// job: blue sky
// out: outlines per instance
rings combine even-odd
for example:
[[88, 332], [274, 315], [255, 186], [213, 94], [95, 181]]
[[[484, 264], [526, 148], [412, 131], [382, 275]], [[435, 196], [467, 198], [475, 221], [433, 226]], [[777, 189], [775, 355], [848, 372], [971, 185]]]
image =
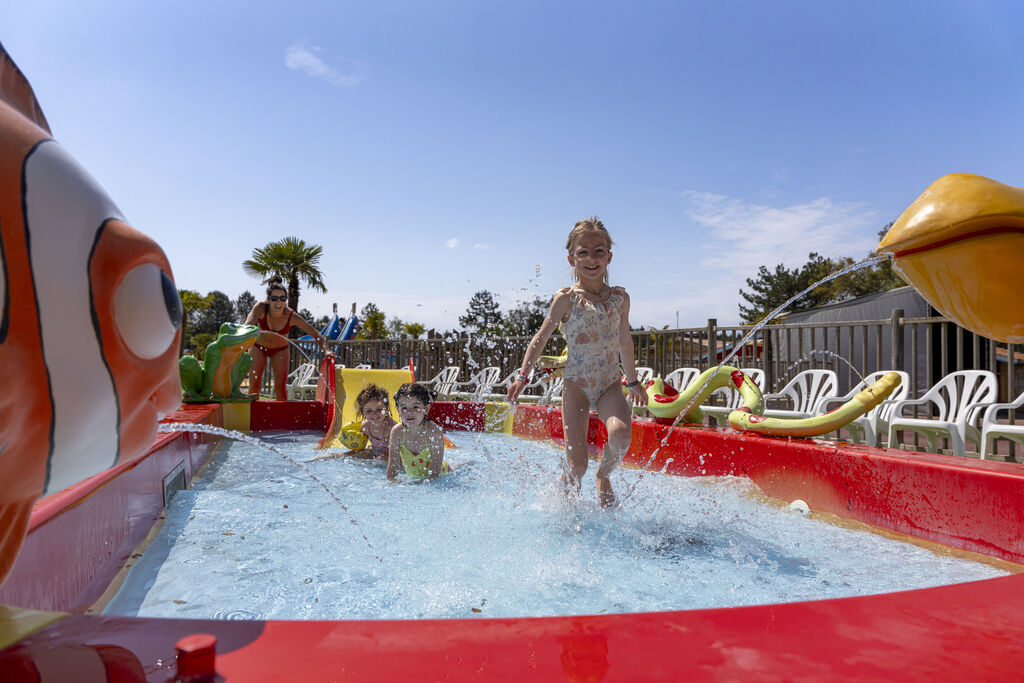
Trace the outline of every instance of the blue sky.
[[240, 270], [253, 248], [291, 234], [324, 246], [325, 295], [304, 290], [300, 305], [318, 314], [372, 301], [389, 315], [443, 329], [455, 327], [473, 291], [491, 289], [505, 308], [570, 283], [563, 242], [576, 219], [597, 213], [616, 241], [610, 274], [633, 298], [632, 325], [692, 325], [736, 323], [738, 290], [760, 265], [802, 265], [811, 250], [830, 256], [865, 256], [877, 243], [876, 233], [940, 175], [955, 171], [975, 172], [1015, 186], [1024, 185], [1024, 4], [1013, 2], [507, 2], [105, 2], [99, 11], [82, 3], [41, 0], [0, 6], [0, 40], [33, 85], [56, 138], [100, 181], [133, 225], [156, 238], [168, 253], [179, 288], [262, 293], [262, 286]]

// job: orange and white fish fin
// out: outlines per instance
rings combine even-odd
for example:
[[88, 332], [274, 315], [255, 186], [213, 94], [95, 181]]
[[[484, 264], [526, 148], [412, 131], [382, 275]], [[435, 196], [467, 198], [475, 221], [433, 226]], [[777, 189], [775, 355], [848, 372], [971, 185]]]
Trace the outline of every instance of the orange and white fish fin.
[[0, 43], [0, 98], [28, 119], [45, 131], [47, 135], [51, 134], [48, 123], [35, 96], [32, 88], [28, 81]]

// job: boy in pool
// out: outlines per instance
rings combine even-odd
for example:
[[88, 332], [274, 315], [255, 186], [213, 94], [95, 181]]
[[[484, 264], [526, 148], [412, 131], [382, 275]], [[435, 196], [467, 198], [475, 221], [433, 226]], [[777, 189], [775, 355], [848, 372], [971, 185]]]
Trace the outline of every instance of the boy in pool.
[[577, 222], [569, 235], [566, 246], [576, 283], [572, 287], [559, 290], [554, 296], [550, 311], [529, 345], [519, 374], [508, 390], [509, 401], [515, 401], [527, 381], [529, 371], [539, 358], [545, 345], [556, 326], [561, 326], [568, 348], [564, 377], [562, 417], [565, 433], [567, 467], [563, 480], [567, 494], [578, 493], [588, 466], [587, 435], [590, 409], [595, 409], [607, 428], [608, 438], [596, 475], [599, 501], [604, 507], [613, 506], [615, 499], [609, 476], [624, 455], [631, 441], [631, 409], [622, 392], [621, 385], [623, 371], [629, 393], [636, 403], [647, 405], [647, 396], [637, 377], [628, 317], [630, 300], [624, 288], [608, 286], [607, 268], [612, 258], [612, 239], [602, 223], [596, 216]]
[[391, 429], [388, 461], [386, 475], [390, 481], [397, 476], [400, 464], [409, 476], [421, 478], [436, 478], [451, 471], [444, 459], [445, 440], [441, 428], [426, 417], [432, 400], [431, 392], [420, 384], [406, 383], [401, 386], [394, 396], [401, 421]]
[[397, 424], [391, 416], [389, 397], [386, 390], [378, 385], [370, 383], [356, 395], [356, 413], [363, 421], [359, 429], [367, 438], [367, 445], [363, 449], [332, 453], [316, 458], [312, 462], [347, 456], [385, 461], [389, 458], [389, 441], [392, 428]]

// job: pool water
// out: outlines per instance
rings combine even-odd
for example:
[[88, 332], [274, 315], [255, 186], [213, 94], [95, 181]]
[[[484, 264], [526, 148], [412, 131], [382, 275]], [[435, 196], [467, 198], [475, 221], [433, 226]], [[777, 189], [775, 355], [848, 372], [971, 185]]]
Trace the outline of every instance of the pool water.
[[[748, 480], [734, 477], [681, 478], [652, 473], [620, 468], [612, 478], [621, 496], [636, 483], [636, 491], [616, 510], [598, 507], [590, 468], [580, 501], [566, 501], [558, 484], [564, 453], [558, 446], [505, 435], [455, 432], [448, 435], [458, 446], [445, 452], [456, 472], [435, 481], [385, 480], [383, 464], [345, 458], [305, 464], [345, 505], [335, 500], [298, 467], [274, 453], [239, 442], [224, 443], [213, 462], [170, 502], [164, 525], [103, 612], [112, 615], [244, 619], [355, 619], [513, 617], [613, 613], [703, 608], [823, 599], [903, 590], [1003, 576], [1001, 569], [863, 531], [844, 528], [765, 502]], [[259, 435], [297, 461], [307, 461], [322, 453], [312, 450], [320, 434], [295, 432]]]

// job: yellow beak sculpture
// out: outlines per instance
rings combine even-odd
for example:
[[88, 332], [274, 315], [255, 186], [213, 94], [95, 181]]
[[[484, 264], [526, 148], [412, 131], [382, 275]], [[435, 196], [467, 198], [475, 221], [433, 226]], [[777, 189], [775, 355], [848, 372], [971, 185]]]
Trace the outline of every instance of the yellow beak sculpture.
[[916, 199], [892, 226], [879, 245], [877, 252], [891, 256], [895, 270], [933, 306], [949, 319], [974, 332], [998, 341], [1017, 343], [1024, 341], [1024, 188], [1012, 187], [978, 175], [957, 173], [940, 177]]

